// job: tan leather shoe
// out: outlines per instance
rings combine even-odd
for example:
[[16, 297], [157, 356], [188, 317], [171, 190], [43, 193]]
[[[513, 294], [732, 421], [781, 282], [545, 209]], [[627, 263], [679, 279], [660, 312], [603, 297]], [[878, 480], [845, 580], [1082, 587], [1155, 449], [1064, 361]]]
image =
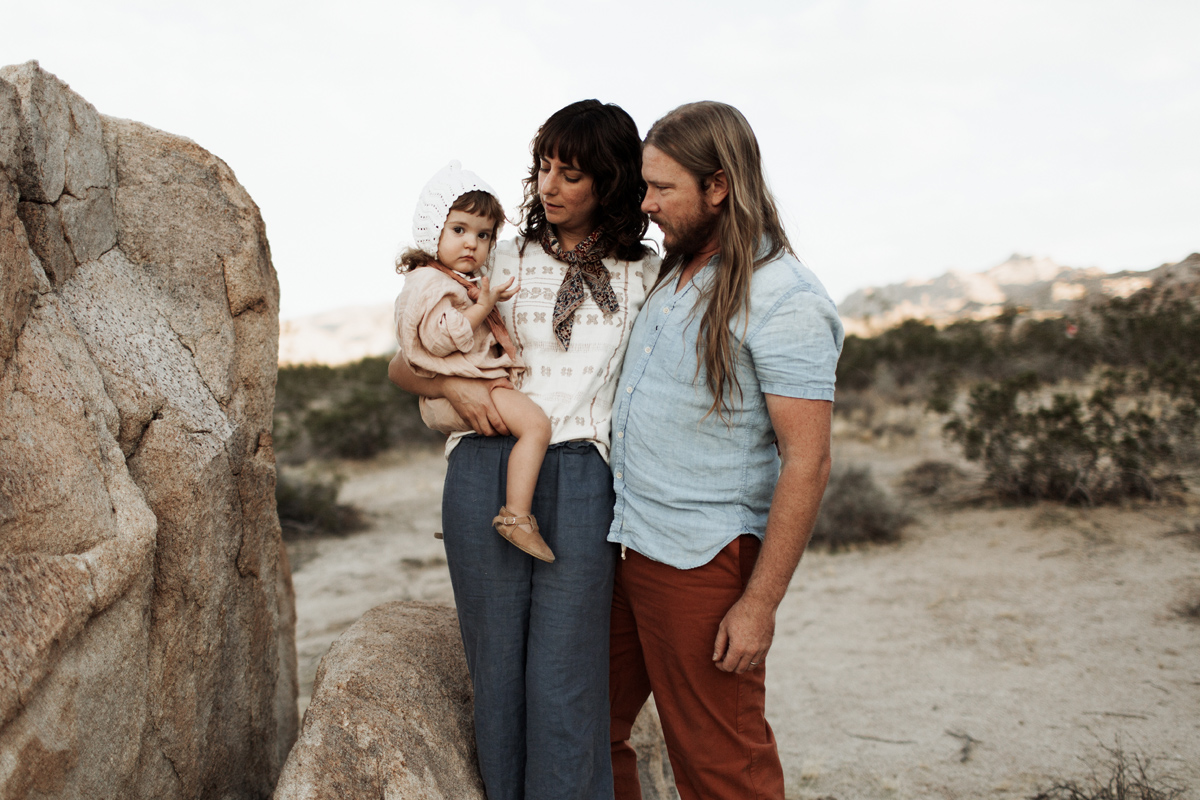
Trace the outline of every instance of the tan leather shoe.
[[536, 519], [531, 515], [514, 516], [504, 505], [493, 521], [493, 526], [508, 541], [524, 552], [543, 561], [550, 563], [555, 562], [555, 556], [540, 534]]

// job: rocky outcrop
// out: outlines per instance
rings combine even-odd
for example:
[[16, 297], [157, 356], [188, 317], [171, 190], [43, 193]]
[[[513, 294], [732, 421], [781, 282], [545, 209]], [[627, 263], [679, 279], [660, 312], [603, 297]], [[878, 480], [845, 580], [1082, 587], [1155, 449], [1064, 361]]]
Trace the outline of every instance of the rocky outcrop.
[[224, 163], [188, 140], [133, 122], [104, 117], [58, 79], [32, 63], [0, 69], [0, 797], [267, 797], [296, 733], [294, 603], [274, 505], [274, 459], [270, 437], [277, 344], [278, 288], [259, 211]]
[[276, 790], [275, 800], [313, 800], [342, 797], [422, 798], [429, 800], [485, 800], [474, 748], [473, 697], [454, 609], [417, 602], [394, 602], [373, 608], [337, 639], [320, 663], [300, 736], [287, 761]]

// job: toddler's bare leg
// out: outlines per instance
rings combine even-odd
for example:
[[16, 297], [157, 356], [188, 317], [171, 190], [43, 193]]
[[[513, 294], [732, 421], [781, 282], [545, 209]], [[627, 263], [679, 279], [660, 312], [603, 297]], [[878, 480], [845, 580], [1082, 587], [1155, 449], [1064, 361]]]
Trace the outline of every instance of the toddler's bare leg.
[[523, 393], [512, 389], [498, 388], [492, 391], [491, 396], [505, 423], [518, 440], [512, 450], [508, 462], [506, 507], [514, 515], [527, 515], [531, 513], [533, 495], [539, 473], [549, 442], [551, 432], [549, 420], [541, 409]]

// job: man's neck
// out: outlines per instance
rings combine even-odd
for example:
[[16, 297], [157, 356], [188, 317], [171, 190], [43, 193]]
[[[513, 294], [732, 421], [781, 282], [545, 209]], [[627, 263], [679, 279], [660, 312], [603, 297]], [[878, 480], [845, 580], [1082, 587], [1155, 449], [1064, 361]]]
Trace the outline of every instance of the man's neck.
[[713, 239], [703, 249], [689, 257], [681, 272], [677, 290], [681, 289], [689, 283], [697, 272], [715, 256], [720, 252], [719, 242]]

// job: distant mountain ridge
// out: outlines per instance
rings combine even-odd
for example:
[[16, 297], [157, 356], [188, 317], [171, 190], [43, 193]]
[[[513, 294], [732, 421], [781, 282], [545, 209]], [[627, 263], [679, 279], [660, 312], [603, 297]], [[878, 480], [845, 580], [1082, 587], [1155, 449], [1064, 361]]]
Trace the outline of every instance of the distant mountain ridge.
[[279, 361], [280, 365], [316, 363], [334, 366], [359, 360], [367, 356], [392, 355], [397, 349], [394, 331], [393, 304], [387, 303], [379, 305], [345, 307], [307, 316], [284, 320], [280, 322]]
[[[847, 296], [837, 308], [848, 333], [869, 337], [913, 317], [943, 325], [959, 319], [986, 319], [998, 315], [1006, 306], [1019, 308], [1034, 316], [1055, 316], [1072, 312], [1081, 303], [1104, 297], [1126, 297], [1157, 282], [1194, 286], [1200, 285], [1200, 254], [1193, 254], [1186, 259], [1150, 270], [1109, 273], [1097, 268], [1075, 268], [1063, 266], [1048, 258], [1015, 254], [1005, 261], [979, 274], [953, 270], [935, 278], [860, 289]], [[390, 355], [396, 351], [392, 303], [342, 308], [280, 322], [279, 364], [318, 363], [337, 365], [376, 355]]]
[[[1163, 271], [1187, 263], [1179, 262], [1144, 271], [1106, 272], [1098, 268], [1074, 268], [1061, 265], [1048, 258], [1014, 254], [1001, 264], [979, 273], [951, 270], [933, 279], [915, 280], [879, 287], [867, 287], [851, 293], [837, 306], [848, 333], [871, 337], [908, 319], [921, 319], [936, 324], [946, 324], [961, 319], [989, 319], [1002, 312], [1005, 307], [1014, 307], [1036, 316], [1057, 316], [1069, 311], [1085, 300], [1101, 297], [1126, 297], [1153, 284]], [[1187, 262], [1200, 258], [1193, 254]]]

